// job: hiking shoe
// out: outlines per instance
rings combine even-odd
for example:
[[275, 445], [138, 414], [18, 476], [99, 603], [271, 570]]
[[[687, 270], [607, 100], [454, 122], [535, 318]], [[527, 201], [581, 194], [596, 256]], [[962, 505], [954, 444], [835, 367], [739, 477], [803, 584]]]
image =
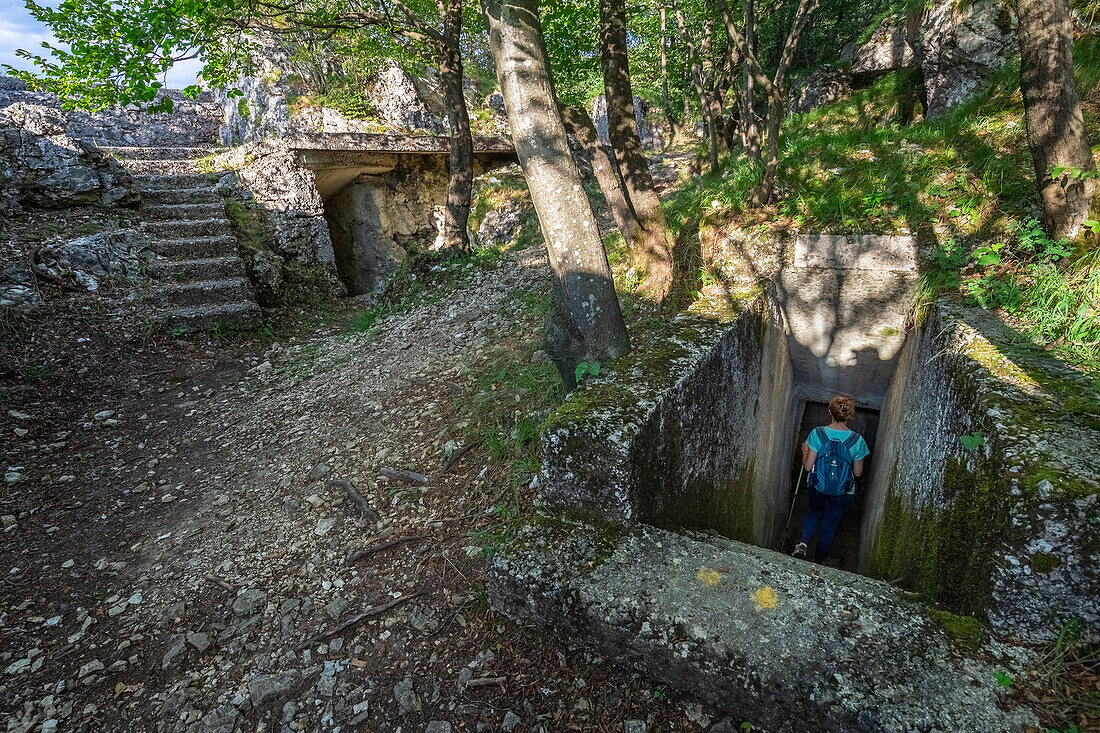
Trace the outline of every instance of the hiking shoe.
[[791, 557], [799, 559], [805, 559], [806, 557], [808, 547], [806, 543], [800, 542], [796, 545]]

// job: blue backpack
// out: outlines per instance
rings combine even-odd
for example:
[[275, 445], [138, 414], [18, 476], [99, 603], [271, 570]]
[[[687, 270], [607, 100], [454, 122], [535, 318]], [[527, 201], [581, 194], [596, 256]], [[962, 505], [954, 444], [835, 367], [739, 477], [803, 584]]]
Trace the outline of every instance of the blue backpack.
[[816, 427], [815, 431], [820, 441], [820, 449], [814, 462], [813, 473], [816, 490], [823, 494], [831, 496], [840, 496], [848, 493], [854, 483], [853, 466], [854, 462], [851, 451], [860, 439], [859, 435], [853, 431], [842, 441], [830, 438], [823, 427]]

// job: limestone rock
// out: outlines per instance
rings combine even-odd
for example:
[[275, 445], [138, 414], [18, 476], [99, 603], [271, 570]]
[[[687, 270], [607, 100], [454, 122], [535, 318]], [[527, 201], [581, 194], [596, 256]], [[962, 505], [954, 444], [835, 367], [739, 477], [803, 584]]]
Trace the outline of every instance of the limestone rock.
[[439, 133], [443, 128], [440, 119], [434, 115], [420, 97], [414, 80], [396, 64], [392, 64], [380, 73], [372, 94], [372, 100], [375, 107], [386, 121], [394, 127], [405, 129], [421, 129]]
[[244, 617], [252, 615], [260, 611], [267, 600], [267, 595], [264, 591], [254, 588], [250, 588], [240, 592], [233, 602], [232, 607], [233, 611], [237, 616]]
[[482, 247], [493, 246], [503, 246], [513, 242], [520, 232], [521, 226], [534, 209], [528, 198], [511, 197], [500, 206], [487, 212], [479, 224], [477, 232], [477, 244]]
[[248, 688], [252, 704], [256, 708], [260, 708], [270, 701], [286, 694], [295, 688], [302, 680], [301, 672], [297, 670], [292, 670], [276, 674], [258, 674], [249, 681]]
[[[636, 127], [643, 147], [649, 148], [654, 146], [657, 140], [646, 118], [646, 114], [648, 110], [648, 103], [636, 94], [633, 98], [633, 103]], [[594, 99], [591, 106], [590, 115], [601, 142], [605, 145], [610, 145], [606, 97], [602, 94]]]
[[907, 41], [903, 17], [892, 16], [882, 20], [867, 42], [858, 48], [853, 59], [850, 71], [854, 77], [873, 78], [891, 71], [914, 66], [917, 60], [914, 50]]
[[963, 5], [947, 0], [933, 9], [921, 29], [921, 60], [928, 102], [927, 116], [932, 117], [942, 114], [949, 108], [969, 98], [991, 74], [1003, 66], [1017, 49], [1014, 17], [1005, 4], [996, 0], [983, 0]]
[[792, 85], [789, 95], [788, 108], [791, 113], [802, 113], [837, 100], [847, 93], [852, 79], [849, 74], [831, 65], [826, 64], [809, 75], [796, 80]]
[[137, 200], [130, 174], [116, 161], [66, 133], [64, 116], [51, 108], [18, 103], [0, 110], [0, 211], [18, 211], [23, 206], [54, 208], [79, 205], [129, 203]]
[[491, 93], [484, 99], [484, 106], [500, 114], [506, 114], [506, 108], [502, 92], [499, 89]]
[[407, 678], [395, 684], [393, 692], [395, 700], [398, 706], [398, 711], [401, 716], [405, 716], [421, 710], [422, 706], [421, 699], [416, 693], [411, 679]]
[[97, 291], [101, 279], [112, 277], [143, 278], [141, 252], [147, 243], [137, 230], [130, 229], [97, 234], [43, 247], [38, 251], [36, 269], [53, 278], [71, 278], [86, 290]]
[[0, 308], [12, 308], [18, 311], [26, 313], [32, 311], [41, 305], [41, 298], [32, 273], [27, 267], [17, 264], [10, 264], [0, 269]]

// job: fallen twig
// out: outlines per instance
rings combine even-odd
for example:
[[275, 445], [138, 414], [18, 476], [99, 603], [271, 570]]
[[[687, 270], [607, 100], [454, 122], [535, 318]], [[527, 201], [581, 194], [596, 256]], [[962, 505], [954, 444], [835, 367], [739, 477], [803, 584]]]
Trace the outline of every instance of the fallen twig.
[[402, 536], [375, 544], [369, 547], [356, 550], [350, 553], [348, 557], [348, 563], [354, 563], [367, 557], [395, 546], [406, 543], [423, 539], [428, 535], [407, 535]]
[[207, 581], [221, 588], [226, 591], [232, 591], [233, 589], [231, 585], [225, 581], [215, 576], [211, 575], [207, 575], [203, 578]]
[[299, 647], [301, 649], [310, 644], [324, 641], [340, 634], [372, 618], [383, 614], [407, 602], [423, 595], [426, 591], [420, 590], [390, 601], [380, 606], [374, 607], [365, 611], [327, 631], [321, 633], [313, 637]]
[[485, 678], [478, 678], [472, 679], [466, 682], [466, 689], [473, 689], [496, 686], [503, 687], [505, 686], [507, 679], [506, 677], [487, 677]]
[[446, 473], [468, 452], [482, 443], [484, 439], [480, 438], [467, 444], [458, 450], [450, 457], [442, 468], [442, 472]]
[[380, 474], [388, 479], [400, 481], [407, 483], [425, 485], [429, 483], [429, 478], [421, 474], [412, 471], [404, 470], [397, 470], [386, 467], [382, 467], [377, 470]]
[[333, 479], [328, 482], [330, 487], [344, 488], [350, 500], [354, 502], [358, 507], [361, 515], [374, 523], [380, 522], [380, 517], [370, 504], [367, 499], [360, 494], [354, 485], [350, 480], [338, 479]]

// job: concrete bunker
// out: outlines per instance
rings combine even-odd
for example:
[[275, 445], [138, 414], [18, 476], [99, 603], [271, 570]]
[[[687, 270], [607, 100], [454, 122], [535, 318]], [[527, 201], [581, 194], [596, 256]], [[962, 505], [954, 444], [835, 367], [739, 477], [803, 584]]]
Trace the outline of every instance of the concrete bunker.
[[[313, 172], [332, 244], [335, 268], [350, 295], [374, 293], [413, 250], [422, 251], [438, 248], [448, 185], [449, 137], [345, 133], [296, 137], [292, 142], [298, 165]], [[479, 137], [475, 139], [474, 175], [516, 162], [511, 144], [500, 138]]]
[[[788, 260], [758, 299], [759, 316], [738, 319], [693, 371], [685, 374], [633, 440], [630, 459], [633, 478], [629, 494], [633, 519], [662, 528], [711, 531], [769, 549], [789, 551], [789, 536], [799, 525], [805, 508], [801, 498], [788, 527], [791, 497], [798, 478], [798, 448], [812, 425], [824, 423], [823, 406], [836, 392], [853, 395], [859, 409], [859, 426], [871, 446], [875, 443], [879, 414], [894, 377], [902, 347], [911, 328], [916, 279], [914, 240], [904, 237], [851, 237], [816, 235], [795, 238]], [[863, 539], [871, 537], [860, 522], [862, 502], [847, 515], [838, 555], [842, 567], [858, 571]]]
[[[1045, 640], [1068, 615], [1100, 630], [1094, 467], [1062, 461], [1061, 488], [1027, 489], [1034, 435], [1005, 427], [1007, 411], [1025, 403], [1032, 423], [1041, 420], [1045, 446], [1088, 430], [1022, 388], [1007, 386], [993, 347], [971, 311], [937, 302], [913, 318], [917, 258], [909, 238], [800, 236], [784, 244], [774, 268], [733, 295], [705, 297], [658, 336], [583, 385], [551, 416], [543, 441], [542, 514], [495, 557], [488, 584], [492, 607], [518, 621], [550, 626], [560, 635], [766, 729], [795, 731], [982, 730], [1023, 731], [1036, 720], [1030, 710], [1013, 708], [995, 682], [996, 663], [978, 651], [982, 617], [1010, 639]], [[833, 392], [849, 392], [860, 404], [874, 453], [842, 569], [819, 566], [773, 551], [784, 538], [795, 445]], [[1058, 572], [1038, 574], [1021, 567], [1021, 554], [1050, 552], [1057, 531]], [[981, 430], [990, 437], [982, 451], [967, 449], [958, 436]], [[873, 577], [898, 581], [924, 600]]]

